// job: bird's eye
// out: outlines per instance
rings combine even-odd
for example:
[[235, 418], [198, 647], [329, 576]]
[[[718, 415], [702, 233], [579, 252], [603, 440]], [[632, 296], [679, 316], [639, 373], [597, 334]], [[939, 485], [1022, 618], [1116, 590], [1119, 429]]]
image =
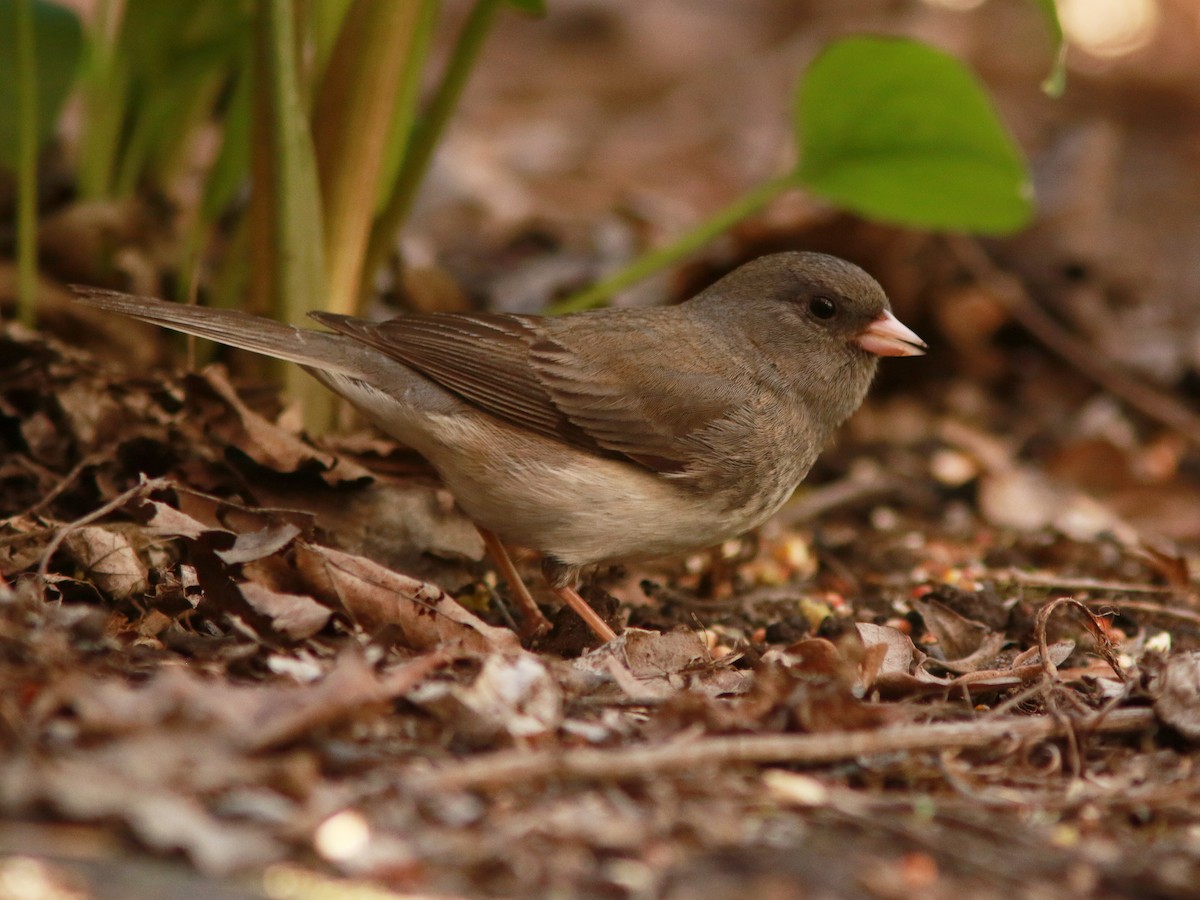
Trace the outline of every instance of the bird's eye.
[[833, 300], [825, 296], [815, 296], [810, 300], [809, 307], [810, 312], [817, 318], [827, 320], [833, 318], [838, 310]]

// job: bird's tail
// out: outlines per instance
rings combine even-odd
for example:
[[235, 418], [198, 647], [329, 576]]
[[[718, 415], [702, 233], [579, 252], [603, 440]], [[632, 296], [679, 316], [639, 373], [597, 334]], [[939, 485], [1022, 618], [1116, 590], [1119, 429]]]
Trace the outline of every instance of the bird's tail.
[[[361, 369], [362, 348], [344, 336], [288, 325], [242, 312], [174, 303], [93, 287], [72, 285], [77, 300], [83, 304], [231, 346], [330, 372], [358, 375]], [[355, 364], [356, 355], [360, 362]]]

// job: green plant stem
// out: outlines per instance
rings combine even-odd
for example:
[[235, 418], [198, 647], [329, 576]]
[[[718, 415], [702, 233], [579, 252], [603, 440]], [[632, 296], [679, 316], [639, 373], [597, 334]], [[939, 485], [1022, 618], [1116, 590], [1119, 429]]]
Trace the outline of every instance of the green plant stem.
[[753, 214], [796, 184], [794, 175], [789, 174], [768, 181], [754, 188], [706, 221], [685, 234], [670, 245], [645, 254], [615, 274], [547, 308], [546, 313], [554, 315], [586, 310], [604, 305], [614, 294], [660, 270], [678, 262], [742, 220]]
[[[268, 258], [255, 263], [270, 266], [269, 289], [275, 316], [293, 324], [303, 324], [308, 311], [321, 308], [325, 292], [325, 270], [321, 224], [322, 218], [315, 159], [306, 113], [303, 107], [297, 71], [294, 8], [290, 0], [263, 0], [259, 7], [256, 25], [258, 74], [258, 109], [265, 113], [257, 140], [254, 191], [266, 193], [257, 246]], [[284, 368], [289, 397], [303, 399], [306, 424], [313, 430], [325, 431], [333, 418], [329, 395], [293, 365]]]
[[383, 180], [386, 153], [397, 111], [403, 104], [407, 61], [420, 21], [421, 6], [416, 2], [379, 2], [375, 0], [355, 0], [346, 16], [313, 108], [312, 130], [321, 189], [328, 291], [323, 308], [336, 313], [353, 314], [357, 311], [365, 257]]
[[386, 209], [395, 187], [416, 123], [423, 79], [441, 0], [421, 0], [421, 6], [408, 51], [402, 78], [402, 91], [393, 122], [387, 149], [384, 178], [378, 199], [377, 213], [382, 214]]
[[34, 326], [37, 301], [37, 137], [38, 133], [36, 55], [32, 0], [16, 0], [15, 9], [19, 138], [17, 176], [18, 204], [17, 227], [18, 263], [18, 292], [17, 309], [19, 321], [30, 327]]
[[365, 279], [371, 279], [388, 254], [395, 233], [406, 219], [427, 170], [434, 151], [463, 91], [495, 15], [503, 0], [476, 0], [460, 34], [444, 74], [426, 113], [416, 124], [389, 202], [374, 226], [366, 258]]
[[115, 50], [116, 39], [113, 33], [121, 24], [114, 25], [116, 0], [99, 0], [86, 43], [87, 62], [83, 88], [84, 100], [84, 118], [82, 131], [78, 182], [81, 196], [93, 200], [110, 197], [118, 144], [125, 116], [128, 81], [128, 66]]

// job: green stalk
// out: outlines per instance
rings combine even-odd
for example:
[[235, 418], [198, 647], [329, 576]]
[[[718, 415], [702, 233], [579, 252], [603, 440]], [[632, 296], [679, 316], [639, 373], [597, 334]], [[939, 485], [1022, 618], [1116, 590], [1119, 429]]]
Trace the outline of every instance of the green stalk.
[[376, 212], [381, 214], [385, 209], [395, 187], [415, 126], [424, 74], [441, 0], [420, 0], [421, 6], [415, 26], [402, 77], [400, 98], [393, 121], [386, 154], [383, 179], [377, 204]]
[[686, 233], [670, 245], [648, 253], [613, 275], [547, 308], [546, 313], [554, 315], [591, 309], [603, 305], [616, 293], [660, 270], [678, 262], [739, 222], [753, 214], [796, 184], [794, 175], [789, 174], [768, 181], [754, 188], [703, 223]]
[[314, 105], [313, 135], [321, 189], [328, 293], [323, 307], [337, 313], [352, 314], [357, 311], [363, 266], [383, 176], [386, 151], [397, 109], [401, 107], [404, 94], [403, 77], [420, 17], [420, 5], [415, 2], [379, 2], [375, 0], [355, 0], [347, 13]]
[[[288, 0], [260, 0], [256, 25], [258, 72], [258, 108], [266, 114], [256, 142], [255, 192], [265, 192], [263, 217], [256, 222], [260, 229], [257, 245], [271, 271], [268, 281], [275, 315], [292, 324], [304, 323], [307, 312], [321, 308], [326, 287], [322, 239], [322, 219], [315, 158], [298, 79], [293, 4]], [[330, 396], [296, 366], [287, 366], [285, 378], [290, 397], [303, 400], [307, 425], [314, 430], [325, 430], [332, 419]]]
[[503, 0], [476, 0], [459, 36], [446, 70], [426, 113], [416, 124], [389, 202], [373, 228], [366, 258], [364, 278], [371, 279], [389, 252], [394, 235], [406, 218], [425, 175], [435, 149], [464, 89], [495, 15]]
[[37, 153], [38, 145], [36, 52], [32, 0], [16, 0], [15, 7], [17, 80], [19, 136], [17, 176], [18, 206], [17, 216], [18, 282], [17, 312], [19, 321], [30, 327], [34, 327], [37, 301]]
[[319, 85], [323, 80], [346, 15], [353, 0], [310, 0], [307, 11], [308, 33], [312, 36], [313, 48], [312, 68], [308, 90], [309, 96], [316, 95], [315, 85]]
[[114, 33], [121, 23], [114, 23], [115, 10], [122, 7], [114, 0], [100, 0], [86, 44], [88, 57], [84, 85], [84, 119], [82, 131], [78, 180], [81, 196], [92, 200], [110, 197], [115, 172], [117, 151], [125, 115], [129, 75], [128, 63], [116, 51], [117, 40]]

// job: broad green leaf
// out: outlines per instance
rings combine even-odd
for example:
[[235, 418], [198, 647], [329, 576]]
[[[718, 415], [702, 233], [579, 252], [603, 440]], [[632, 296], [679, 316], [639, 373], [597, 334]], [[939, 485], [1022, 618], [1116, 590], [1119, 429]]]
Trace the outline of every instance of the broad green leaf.
[[1032, 0], [1042, 14], [1052, 43], [1053, 62], [1051, 70], [1041, 84], [1044, 92], [1053, 97], [1061, 96], [1065, 88], [1066, 78], [1066, 45], [1062, 28], [1058, 14], [1056, 0]]
[[[40, 146], [54, 133], [59, 113], [78, 73], [82, 49], [82, 27], [74, 12], [45, 0], [35, 0], [32, 4], [36, 70], [37, 124], [37, 139]], [[18, 120], [13, 111], [18, 108], [17, 89], [16, 13], [14, 0], [0, 0], [0, 111], [0, 165], [12, 169], [17, 165]]]
[[795, 179], [807, 190], [867, 217], [914, 227], [999, 234], [1012, 232], [1024, 226], [1032, 216], [1032, 191], [1022, 154], [998, 119], [988, 97], [974, 76], [954, 58], [923, 43], [899, 38], [855, 37], [832, 44], [812, 63], [797, 93], [795, 123], [801, 153]]

